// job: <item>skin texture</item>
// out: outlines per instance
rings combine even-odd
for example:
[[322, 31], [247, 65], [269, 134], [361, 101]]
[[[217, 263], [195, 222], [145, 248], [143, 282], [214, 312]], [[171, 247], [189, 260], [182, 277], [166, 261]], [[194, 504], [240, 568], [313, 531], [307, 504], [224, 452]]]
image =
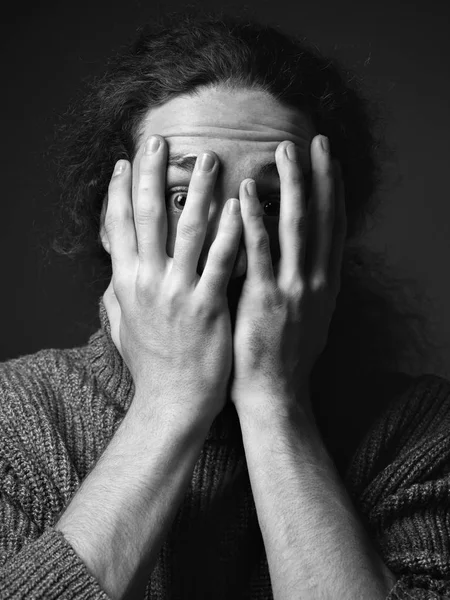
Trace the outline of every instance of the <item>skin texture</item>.
[[[199, 90], [193, 96], [181, 95], [156, 108], [151, 109], [141, 123], [137, 145], [137, 151], [132, 162], [132, 173], [133, 187], [137, 181], [139, 161], [146, 139], [154, 133], [163, 136], [168, 144], [169, 156], [176, 153], [196, 156], [205, 151], [215, 154], [220, 164], [209, 212], [207, 233], [198, 264], [198, 274], [202, 274], [207, 258], [209, 249], [215, 238], [224, 204], [230, 197], [239, 198], [239, 186], [246, 177], [255, 179], [259, 198], [266, 214], [263, 219], [265, 227], [269, 234], [272, 264], [278, 263], [280, 256], [278, 225], [280, 178], [276, 172], [261, 178], [256, 176], [259, 166], [268, 161], [275, 161], [275, 152], [279, 144], [285, 140], [293, 141], [299, 149], [301, 168], [306, 176], [311, 170], [310, 148], [312, 139], [317, 133], [309, 117], [296, 110], [284, 106], [264, 92], [253, 90], [228, 90], [224, 86]], [[175, 166], [169, 166], [166, 175], [166, 199], [168, 230], [166, 250], [169, 257], [173, 257], [177, 224], [183, 210], [191, 175]], [[242, 235], [237, 256], [227, 292], [232, 322], [234, 322], [237, 304], [245, 277], [247, 265], [244, 237]], [[100, 236], [105, 240], [104, 225]], [[181, 188], [175, 192], [171, 191], [175, 186]], [[105, 249], [109, 251], [108, 243], [104, 241]]]

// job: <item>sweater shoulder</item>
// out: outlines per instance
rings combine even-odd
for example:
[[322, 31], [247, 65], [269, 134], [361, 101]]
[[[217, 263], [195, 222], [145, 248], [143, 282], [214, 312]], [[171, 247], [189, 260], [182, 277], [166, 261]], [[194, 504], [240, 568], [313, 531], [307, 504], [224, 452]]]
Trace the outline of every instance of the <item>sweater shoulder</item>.
[[28, 464], [38, 461], [44, 465], [55, 459], [56, 454], [72, 464], [79, 476], [83, 478], [108, 441], [115, 421], [115, 412], [111, 406], [105, 406], [105, 399], [98, 386], [97, 381], [88, 363], [88, 345], [76, 348], [62, 349], [46, 349], [0, 363], [0, 446], [4, 455], [21, 456]]
[[[450, 382], [447, 378], [431, 373], [425, 373], [415, 377], [409, 377], [396, 380], [390, 403], [378, 419], [373, 429], [375, 437], [385, 430], [389, 438], [395, 439], [399, 450], [407, 451], [424, 442], [425, 439], [436, 440], [448, 431], [450, 416]], [[450, 448], [450, 438], [448, 442]]]
[[384, 563], [397, 576], [398, 582], [387, 598], [448, 597], [448, 530], [450, 499], [450, 438], [448, 434], [450, 423], [450, 382], [444, 377], [426, 373], [403, 382], [363, 440], [354, 456], [346, 477], [347, 488]]
[[58, 349], [53, 348], [40, 350], [34, 353], [23, 355], [0, 362], [0, 391], [12, 389], [20, 387], [30, 387], [28, 385], [50, 383], [56, 385], [65, 379], [69, 373], [85, 369], [86, 359], [87, 345], [81, 347]]
[[[362, 440], [349, 466], [346, 478], [353, 489], [359, 493], [367, 486], [378, 485], [384, 478], [385, 491], [392, 486], [392, 490], [426, 481], [450, 478], [450, 440], [448, 433], [450, 426], [450, 381], [444, 377], [431, 373], [425, 373], [415, 377], [396, 378], [396, 390], [392, 391], [390, 402], [378, 417]], [[386, 385], [386, 381], [378, 386], [380, 390]]]
[[72, 396], [71, 391], [82, 388], [90, 377], [86, 356], [87, 346], [65, 349], [44, 349], [32, 354], [23, 355], [0, 363], [0, 413], [5, 417], [4, 411], [14, 409], [29, 407], [46, 411], [50, 414], [54, 413], [68, 397]]

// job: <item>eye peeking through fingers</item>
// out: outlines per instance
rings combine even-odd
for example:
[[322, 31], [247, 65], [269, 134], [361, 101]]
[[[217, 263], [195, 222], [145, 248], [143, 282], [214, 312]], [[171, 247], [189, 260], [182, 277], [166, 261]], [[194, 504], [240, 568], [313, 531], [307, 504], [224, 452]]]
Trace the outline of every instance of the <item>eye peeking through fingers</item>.
[[[166, 192], [166, 207], [168, 211], [177, 214], [181, 214], [185, 208], [188, 192], [188, 187], [184, 186], [172, 188]], [[264, 216], [270, 218], [279, 218], [280, 214], [280, 204], [281, 200], [279, 192], [272, 192], [274, 193], [257, 194], [263, 207]], [[311, 192], [312, 182], [312, 173], [310, 171], [304, 175], [304, 189], [307, 200], [309, 197]]]
[[[187, 199], [188, 190], [171, 189], [166, 195], [166, 202], [167, 210], [179, 214], [183, 212]], [[259, 197], [264, 210], [264, 216], [271, 217], [278, 217], [280, 213], [280, 194], [274, 194], [266, 195]]]
[[166, 192], [166, 206], [169, 211], [177, 212], [182, 212], [185, 206], [187, 198], [188, 192], [187, 188], [174, 188]]

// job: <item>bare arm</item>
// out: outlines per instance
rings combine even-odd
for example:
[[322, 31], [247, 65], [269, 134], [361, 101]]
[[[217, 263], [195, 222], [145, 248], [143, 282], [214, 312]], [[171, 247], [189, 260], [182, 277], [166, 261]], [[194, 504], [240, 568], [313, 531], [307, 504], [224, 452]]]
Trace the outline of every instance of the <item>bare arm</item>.
[[132, 186], [132, 165], [126, 160], [118, 161], [108, 189], [108, 201], [102, 229], [107, 238], [113, 269], [113, 277], [103, 297], [111, 327], [111, 337], [129, 370], [137, 390], [129, 411], [98, 463], [85, 480], [56, 526], [68, 541], [113, 600], [136, 599], [142, 593], [164, 539], [181, 503], [211, 423], [224, 407], [232, 362], [231, 324], [226, 291], [236, 257], [242, 226], [239, 214], [223, 210], [218, 233], [209, 251], [207, 263], [201, 278], [196, 271], [207, 229], [209, 209], [218, 171], [218, 158], [209, 151], [213, 166], [198, 161], [190, 182], [188, 208], [179, 219], [177, 243], [172, 260], [166, 253], [167, 218], [165, 196], [168, 146], [163, 136], [153, 136], [159, 143], [157, 150], [149, 143], [141, 144], [135, 159], [140, 164]]
[[147, 399], [137, 392], [129, 410], [114, 436], [94, 468], [85, 479], [55, 527], [60, 530], [112, 600], [143, 597], [147, 581], [155, 564], [157, 556], [183, 498], [211, 423], [207, 421], [177, 422], [174, 418], [156, 414], [150, 418]]
[[252, 490], [265, 547], [275, 600], [286, 600], [304, 598], [309, 600], [337, 598], [342, 599], [365, 598], [373, 600], [386, 598], [397, 581], [396, 577], [383, 562], [362, 523], [326, 449], [311, 413], [291, 402], [292, 408], [288, 419], [282, 418], [269, 410], [258, 415], [248, 413], [239, 415]]

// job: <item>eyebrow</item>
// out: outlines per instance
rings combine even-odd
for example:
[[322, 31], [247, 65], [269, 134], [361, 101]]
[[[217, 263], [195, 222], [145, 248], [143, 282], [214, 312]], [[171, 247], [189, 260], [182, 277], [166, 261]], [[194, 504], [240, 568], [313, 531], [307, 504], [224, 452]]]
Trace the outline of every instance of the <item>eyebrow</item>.
[[[190, 155], [174, 154], [169, 157], [168, 166], [176, 167], [188, 173], [192, 173], [195, 166], [197, 157]], [[261, 164], [253, 178], [262, 178], [275, 175], [278, 176], [278, 171], [276, 163], [272, 161]]]

